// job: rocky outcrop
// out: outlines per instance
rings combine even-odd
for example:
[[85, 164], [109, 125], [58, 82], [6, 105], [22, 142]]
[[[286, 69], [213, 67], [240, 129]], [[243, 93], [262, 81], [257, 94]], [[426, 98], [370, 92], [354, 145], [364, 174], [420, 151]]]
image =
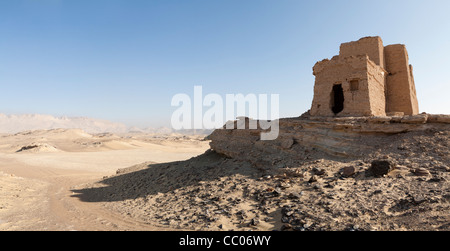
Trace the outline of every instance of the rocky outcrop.
[[[280, 119], [280, 133], [278, 139], [271, 141], [260, 141], [261, 129], [253, 130], [216, 130], [209, 137], [212, 150], [188, 160], [168, 163], [146, 163], [119, 170], [116, 175], [106, 177], [97, 183], [79, 187], [73, 191], [82, 201], [103, 202], [106, 208], [146, 223], [187, 230], [241, 230], [330, 231], [405, 230], [420, 231], [437, 230], [450, 231], [450, 185], [450, 124], [445, 122], [448, 116], [423, 115], [411, 117], [310, 118], [305, 113], [300, 118]], [[249, 119], [241, 119], [230, 123], [249, 125]]]
[[260, 141], [261, 129], [250, 130], [246, 129], [222, 129], [216, 130], [209, 136], [211, 149], [230, 158], [249, 161], [257, 165], [274, 165], [278, 162], [296, 162], [310, 159], [312, 154], [325, 156], [352, 158], [361, 158], [381, 149], [397, 151], [404, 138], [413, 137], [418, 134], [445, 131], [450, 131], [450, 115], [440, 115], [422, 114], [411, 116], [356, 117], [333, 118], [327, 117], [310, 117], [306, 115], [296, 118], [279, 119], [279, 137], [272, 141]]

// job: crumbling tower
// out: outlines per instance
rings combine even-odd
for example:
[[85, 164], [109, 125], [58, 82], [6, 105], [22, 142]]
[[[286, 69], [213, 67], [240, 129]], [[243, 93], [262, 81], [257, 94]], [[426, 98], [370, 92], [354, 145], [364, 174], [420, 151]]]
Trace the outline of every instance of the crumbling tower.
[[418, 114], [418, 104], [412, 71], [412, 67], [409, 63], [408, 54], [404, 45], [398, 44], [384, 47], [380, 37], [366, 37], [357, 41], [341, 44], [339, 56], [335, 56], [330, 60], [326, 59], [316, 63], [312, 70], [315, 77], [314, 96], [310, 114], [314, 116], [381, 116], [397, 114], [411, 115]]

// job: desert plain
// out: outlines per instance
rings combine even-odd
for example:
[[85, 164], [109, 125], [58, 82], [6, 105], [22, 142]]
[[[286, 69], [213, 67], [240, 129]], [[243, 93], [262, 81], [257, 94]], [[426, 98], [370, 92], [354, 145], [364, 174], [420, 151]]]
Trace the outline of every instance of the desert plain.
[[101, 202], [87, 202], [79, 199], [74, 191], [79, 186], [100, 180], [104, 177], [115, 174], [118, 169], [149, 161], [156, 163], [170, 162], [184, 160], [203, 153], [209, 148], [208, 142], [203, 140], [203, 136], [163, 135], [142, 134], [136, 133], [118, 135], [106, 133], [92, 135], [78, 129], [55, 129], [51, 130], [39, 130], [0, 135], [0, 230], [8, 231], [19, 230], [46, 231], [93, 230], [158, 230], [163, 229], [156, 225], [143, 223], [125, 215], [115, 213], [105, 208]]
[[192, 135], [140, 133], [90, 133], [77, 129], [58, 129], [29, 131], [0, 135], [0, 230], [113, 231], [147, 230], [151, 231], [180, 230], [209, 231], [273, 231], [446, 231], [450, 229], [450, 179], [449, 116], [422, 114], [418, 116], [358, 118], [313, 118], [305, 116], [280, 120], [280, 133], [278, 139], [271, 141], [259, 141], [260, 130], [233, 130], [219, 129], [210, 134]]

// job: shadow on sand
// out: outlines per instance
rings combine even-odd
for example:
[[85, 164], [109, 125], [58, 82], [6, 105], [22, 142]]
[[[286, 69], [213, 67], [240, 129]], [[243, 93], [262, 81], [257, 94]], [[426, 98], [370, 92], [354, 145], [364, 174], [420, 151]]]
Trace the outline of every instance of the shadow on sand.
[[213, 151], [209, 150], [203, 154], [184, 161], [179, 161], [167, 163], [144, 163], [127, 168], [118, 170], [117, 174], [80, 189], [76, 189], [70, 190], [75, 194], [71, 197], [78, 197], [81, 201], [88, 202], [102, 202], [123, 201], [129, 199], [135, 199], [157, 194], [170, 192], [180, 188], [197, 185], [202, 181], [209, 181], [238, 174], [255, 179], [261, 177], [262, 172], [252, 167], [250, 163], [239, 162], [225, 157]]

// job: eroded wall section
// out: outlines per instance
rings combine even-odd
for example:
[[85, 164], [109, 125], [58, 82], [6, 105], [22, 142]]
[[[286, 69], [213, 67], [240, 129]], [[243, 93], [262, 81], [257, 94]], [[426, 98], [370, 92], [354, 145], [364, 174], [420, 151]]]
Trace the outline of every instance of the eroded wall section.
[[386, 97], [387, 103], [386, 112], [404, 112], [405, 115], [414, 115], [419, 113], [418, 103], [412, 71], [412, 66], [409, 65], [409, 60], [407, 51], [405, 45], [399, 44], [389, 45], [385, 47], [385, 51], [386, 69], [389, 73], [386, 80]]

